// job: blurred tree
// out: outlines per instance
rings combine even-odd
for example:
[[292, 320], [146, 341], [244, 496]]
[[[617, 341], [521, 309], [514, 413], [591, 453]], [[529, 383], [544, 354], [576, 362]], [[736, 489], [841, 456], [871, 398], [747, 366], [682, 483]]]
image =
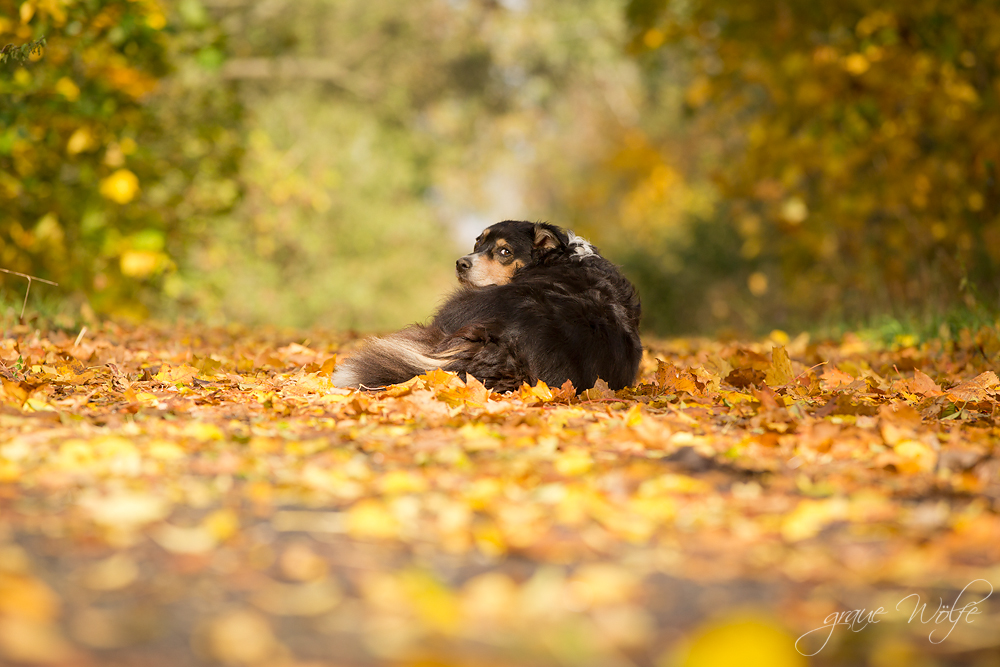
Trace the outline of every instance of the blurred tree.
[[137, 318], [145, 314], [174, 269], [176, 257], [210, 217], [232, 205], [239, 194], [234, 175], [241, 146], [238, 133], [239, 108], [223, 86], [211, 85], [205, 74], [221, 65], [220, 32], [212, 27], [197, 0], [175, 3], [171, 13], [155, 0], [0, 0], [0, 40], [25, 42], [45, 38], [46, 47], [21, 65], [11, 62], [0, 65], [0, 247], [0, 266], [59, 281], [61, 289], [78, 290], [96, 311]]
[[201, 310], [243, 320], [384, 330], [427, 317], [445, 292], [455, 287], [454, 262], [486, 225], [504, 218], [546, 219], [565, 224], [560, 195], [579, 175], [584, 155], [603, 154], [621, 131], [605, 135], [603, 126], [631, 125], [637, 117], [630, 90], [638, 84], [635, 66], [622, 50], [627, 29], [617, 0], [494, 2], [435, 0], [406, 4], [367, 1], [276, 0], [266, 3], [226, 1], [209, 7], [228, 34], [229, 54], [221, 76], [238, 83], [253, 126], [243, 171], [247, 197], [231, 217], [216, 226], [213, 241], [192, 249], [185, 298], [197, 299]]
[[[650, 95], [655, 98], [660, 80], [676, 78], [678, 62], [687, 64], [684, 100], [695, 135], [720, 138], [707, 146], [719, 153], [712, 175], [727, 205], [702, 223], [737, 241], [729, 262], [766, 313], [807, 322], [819, 315], [866, 315], [878, 310], [953, 306], [961, 290], [974, 285], [990, 307], [997, 307], [1000, 290], [1000, 185], [997, 180], [1000, 126], [1000, 6], [987, 0], [833, 0], [829, 2], [740, 0], [631, 0], [626, 13], [633, 32], [631, 47], [646, 70]], [[703, 286], [701, 294], [732, 294], [714, 283]], [[697, 271], [697, 252], [688, 256]], [[966, 303], [973, 303], [972, 289], [966, 291]]]

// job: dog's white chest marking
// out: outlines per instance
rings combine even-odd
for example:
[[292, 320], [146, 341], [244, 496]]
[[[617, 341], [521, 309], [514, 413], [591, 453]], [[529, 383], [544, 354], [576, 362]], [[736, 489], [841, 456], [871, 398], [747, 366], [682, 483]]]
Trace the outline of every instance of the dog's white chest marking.
[[572, 231], [568, 231], [569, 240], [567, 245], [572, 249], [573, 257], [579, 259], [596, 254], [592, 245], [585, 239], [576, 235]]

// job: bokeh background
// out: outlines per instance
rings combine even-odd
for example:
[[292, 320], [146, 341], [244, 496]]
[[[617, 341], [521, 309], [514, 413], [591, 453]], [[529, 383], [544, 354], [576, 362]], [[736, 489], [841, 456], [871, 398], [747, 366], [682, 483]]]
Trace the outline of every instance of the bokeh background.
[[[428, 0], [382, 3], [365, 0], [0, 0], [0, 46], [45, 38], [41, 53], [0, 63], [0, 267], [59, 282], [58, 288], [35, 284], [29, 311], [63, 320], [154, 317], [372, 331], [425, 319], [453, 284], [453, 262], [485, 225], [507, 218], [551, 221], [590, 238], [640, 286], [647, 334], [751, 332], [888, 321], [944, 331], [953, 320], [997, 313], [1000, 290], [1000, 108], [1000, 8], [988, 0], [577, 0]], [[0, 281], [5, 318], [20, 311], [24, 280], [5, 274]]]

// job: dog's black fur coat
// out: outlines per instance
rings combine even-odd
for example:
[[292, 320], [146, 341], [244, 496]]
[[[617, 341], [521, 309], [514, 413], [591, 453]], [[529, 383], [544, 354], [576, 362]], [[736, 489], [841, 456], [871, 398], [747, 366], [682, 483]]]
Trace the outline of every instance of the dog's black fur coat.
[[568, 379], [578, 391], [592, 387], [600, 377], [613, 389], [625, 387], [635, 380], [642, 353], [638, 330], [641, 309], [637, 291], [616, 267], [582, 239], [555, 226], [541, 223], [505, 221], [488, 228], [475, 247], [484, 249], [458, 261], [459, 278], [465, 282], [471, 258], [488, 257], [491, 262], [498, 238], [506, 249], [505, 261], [514, 268], [496, 266], [511, 273], [506, 283], [464, 287], [450, 297], [427, 326], [415, 325], [385, 337], [368, 339], [359, 350], [339, 364], [333, 378], [335, 385], [374, 388], [405, 381], [435, 368], [471, 375], [493, 390], [506, 391], [541, 380], [551, 386], [560, 386]]

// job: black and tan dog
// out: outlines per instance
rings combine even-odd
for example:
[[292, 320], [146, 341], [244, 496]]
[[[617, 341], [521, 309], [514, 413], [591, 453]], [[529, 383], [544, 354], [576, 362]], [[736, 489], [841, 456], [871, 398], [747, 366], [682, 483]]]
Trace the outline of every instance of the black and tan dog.
[[473, 252], [459, 259], [455, 265], [462, 288], [448, 299], [429, 325], [414, 325], [391, 335], [367, 339], [356, 352], [338, 364], [332, 380], [337, 387], [375, 388], [404, 381], [437, 368], [475, 377], [493, 390], [506, 391], [541, 380], [551, 386], [560, 386], [569, 378], [578, 391], [592, 387], [599, 377], [617, 390], [634, 382], [642, 354], [639, 336], [640, 300], [632, 284], [587, 241], [551, 224], [504, 220], [486, 229], [477, 240]]

